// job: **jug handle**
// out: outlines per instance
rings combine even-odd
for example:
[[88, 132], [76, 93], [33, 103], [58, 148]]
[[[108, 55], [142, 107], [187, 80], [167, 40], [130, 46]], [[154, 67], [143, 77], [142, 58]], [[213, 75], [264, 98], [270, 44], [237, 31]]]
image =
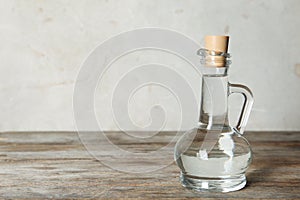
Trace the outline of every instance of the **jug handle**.
[[237, 123], [236, 128], [240, 133], [241, 134], [243, 134], [247, 123], [249, 118], [250, 113], [253, 105], [254, 100], [253, 97], [251, 90], [247, 87], [243, 85], [239, 84], [233, 84], [229, 83], [229, 95], [236, 93], [241, 94], [244, 96], [244, 100], [241, 112]]

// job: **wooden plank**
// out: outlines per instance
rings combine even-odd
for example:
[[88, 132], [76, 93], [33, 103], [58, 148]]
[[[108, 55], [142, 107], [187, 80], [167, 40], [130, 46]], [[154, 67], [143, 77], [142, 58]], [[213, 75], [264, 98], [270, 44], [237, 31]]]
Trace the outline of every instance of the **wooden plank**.
[[[170, 165], [162, 169], [149, 173], [126, 173], [113, 170], [91, 156], [81, 143], [76, 133], [70, 132], [12, 132], [10, 133], [0, 133], [0, 198], [55, 198], [59, 199], [72, 198], [174, 198], [181, 199], [185, 198], [206, 199], [216, 198], [223, 199], [227, 198], [246, 199], [258, 198], [263, 199], [300, 199], [300, 132], [251, 132], [244, 134], [250, 142], [254, 153], [254, 160], [247, 174], [248, 183], [246, 188], [240, 191], [229, 193], [197, 193], [184, 189], [178, 181], [179, 169], [169, 156], [173, 153], [168, 151], [165, 160], [170, 161]], [[166, 145], [174, 136], [174, 132], [164, 132], [150, 139], [133, 139], [129, 136], [115, 132], [105, 133], [118, 146], [131, 152], [150, 152]], [[134, 163], [136, 167], [143, 168], [143, 166], [162, 162], [160, 157], [152, 157], [152, 163], [140, 161]], [[125, 168], [127, 163], [123, 163]]]

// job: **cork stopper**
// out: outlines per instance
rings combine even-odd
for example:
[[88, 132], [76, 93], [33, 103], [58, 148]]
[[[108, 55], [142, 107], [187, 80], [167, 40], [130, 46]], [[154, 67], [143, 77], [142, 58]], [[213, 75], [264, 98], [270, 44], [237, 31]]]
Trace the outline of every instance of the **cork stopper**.
[[213, 50], [214, 51], [227, 53], [228, 50], [229, 36], [205, 36], [205, 49], [209, 50]]
[[226, 67], [226, 58], [223, 54], [222, 56], [221, 53], [227, 53], [228, 50], [229, 36], [205, 36], [205, 49], [207, 50], [211, 50], [216, 52], [220, 54], [207, 56], [207, 60], [206, 62], [207, 66], [214, 67]]

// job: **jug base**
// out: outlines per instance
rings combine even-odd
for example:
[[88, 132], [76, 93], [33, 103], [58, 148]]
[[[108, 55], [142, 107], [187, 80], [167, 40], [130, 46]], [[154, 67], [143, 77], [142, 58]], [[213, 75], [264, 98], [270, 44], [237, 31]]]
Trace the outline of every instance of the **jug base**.
[[204, 191], [211, 192], [230, 192], [239, 190], [245, 187], [246, 183], [246, 179], [245, 175], [234, 176], [227, 178], [217, 178], [199, 177], [191, 176], [183, 174], [181, 174], [180, 179], [182, 185], [187, 188], [195, 191], [202, 192], [206, 192]]

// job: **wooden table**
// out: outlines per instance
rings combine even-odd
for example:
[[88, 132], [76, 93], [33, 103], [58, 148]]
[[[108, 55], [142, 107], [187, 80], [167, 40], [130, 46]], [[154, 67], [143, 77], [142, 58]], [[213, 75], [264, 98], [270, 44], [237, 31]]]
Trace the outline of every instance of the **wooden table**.
[[[197, 193], [189, 191], [181, 186], [178, 179], [179, 169], [171, 159], [169, 165], [162, 169], [147, 173], [126, 173], [114, 170], [104, 165], [88, 153], [80, 141], [77, 134], [73, 132], [12, 132], [10, 133], [0, 133], [0, 198], [28, 198], [32, 199], [43, 198], [155, 198], [176, 198], [180, 199], [187, 198], [207, 199], [216, 198], [222, 199], [226, 198], [247, 199], [257, 198], [266, 199], [300, 199], [300, 132], [249, 132], [244, 134], [250, 142], [254, 153], [254, 160], [247, 174], [248, 182], [246, 188], [236, 192], [228, 193]], [[107, 133], [123, 148], [134, 149], [138, 151], [156, 149], [164, 145], [173, 134], [172, 132], [166, 132], [157, 136], [150, 142], [131, 142], [117, 133]], [[135, 163], [141, 170], [148, 162]], [[160, 162], [155, 157], [152, 162]]]

